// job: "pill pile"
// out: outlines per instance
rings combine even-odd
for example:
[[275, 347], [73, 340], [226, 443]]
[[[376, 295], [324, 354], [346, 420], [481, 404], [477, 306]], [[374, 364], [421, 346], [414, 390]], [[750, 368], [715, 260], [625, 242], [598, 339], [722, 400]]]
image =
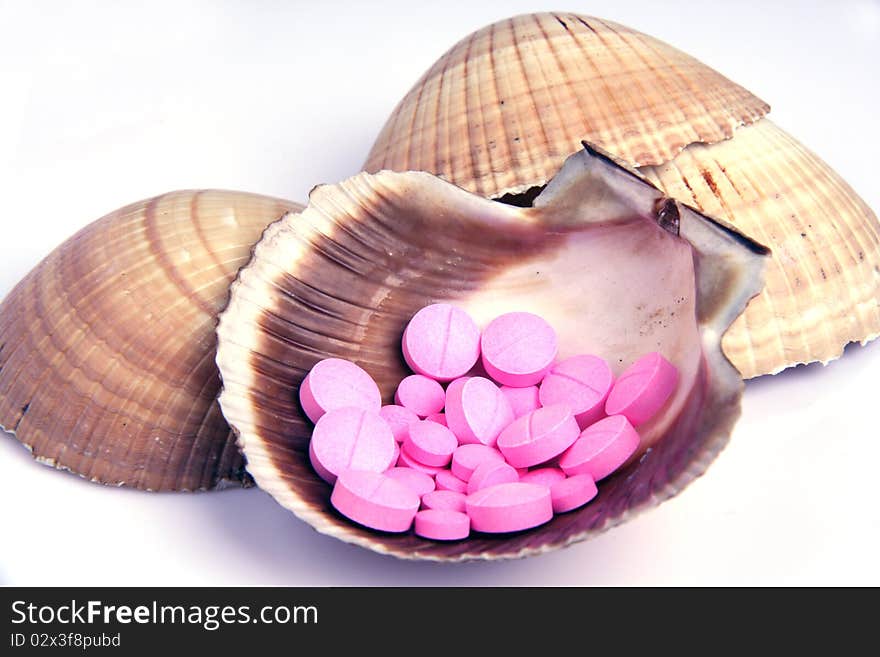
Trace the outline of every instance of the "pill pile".
[[496, 318], [481, 331], [467, 312], [449, 304], [433, 304], [414, 314], [402, 336], [402, 353], [413, 374], [400, 381], [392, 405], [382, 406], [380, 390], [368, 373], [350, 361], [333, 358], [318, 361], [302, 382], [299, 393], [302, 408], [314, 425], [309, 447], [310, 462], [319, 476], [333, 486], [330, 502], [342, 515], [366, 527], [385, 532], [413, 532], [431, 540], [460, 540], [472, 532], [505, 533], [530, 529], [590, 502], [598, 493], [597, 483], [623, 465], [639, 447], [638, 427], [659, 412], [678, 385], [678, 370], [659, 353], [649, 353], [632, 364], [616, 380], [607, 362], [596, 355], [580, 355], [557, 361], [557, 333], [542, 317], [526, 312], [510, 312]]

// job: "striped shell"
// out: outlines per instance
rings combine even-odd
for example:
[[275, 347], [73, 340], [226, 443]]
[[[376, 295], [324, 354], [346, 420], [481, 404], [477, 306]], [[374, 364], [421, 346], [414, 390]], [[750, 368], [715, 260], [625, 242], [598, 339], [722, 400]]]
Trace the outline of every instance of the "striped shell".
[[[516, 207], [477, 197], [424, 172], [361, 174], [340, 184], [315, 188], [306, 209], [271, 225], [255, 249], [252, 261], [240, 272], [218, 326], [217, 362], [224, 383], [219, 403], [238, 436], [256, 484], [319, 531], [374, 550], [404, 558], [446, 560], [509, 558], [539, 553], [587, 538], [673, 495], [702, 472], [725, 443], [739, 412], [742, 379], [721, 353], [719, 337], [760, 288], [766, 251], [725, 227], [667, 198], [652, 186], [590, 149], [574, 154], [531, 207]], [[426, 541], [410, 533], [395, 535], [372, 532], [341, 518], [329, 504], [330, 489], [309, 466], [308, 443], [311, 429], [298, 404], [298, 385], [318, 359], [333, 356], [354, 360], [376, 378], [387, 404], [405, 371], [399, 343], [407, 321], [421, 306], [442, 300], [460, 305], [482, 325], [501, 313], [518, 309], [540, 313], [557, 328], [561, 358], [578, 353], [596, 353], [608, 358], [617, 374], [646, 351], [659, 350], [679, 367], [682, 383], [662, 413], [641, 427], [641, 457], [601, 484], [598, 500], [534, 530], [508, 536], [475, 536], [452, 544]]]
[[89, 225], [54, 250], [15, 287], [0, 305], [0, 426], [13, 433], [42, 462], [74, 472], [96, 482], [155, 490], [194, 490], [241, 483], [245, 476], [243, 459], [215, 400], [220, 382], [214, 362], [216, 314], [228, 299], [228, 286], [268, 223], [300, 205], [245, 193], [214, 191], [186, 191], [172, 193], [129, 205]]
[[726, 221], [774, 251], [765, 289], [725, 336], [724, 351], [746, 378], [779, 371], [794, 364], [835, 359], [849, 341], [867, 341], [880, 335], [880, 227], [874, 214], [844, 181], [822, 161], [764, 117], [770, 106], [698, 61], [660, 41], [626, 27], [592, 17], [545, 13], [516, 17], [493, 24], [468, 36], [440, 58], [403, 98], [386, 123], [368, 157], [364, 170], [421, 170], [435, 173], [466, 189], [494, 199], [543, 185], [584, 139], [596, 143], [640, 170], [667, 194]]

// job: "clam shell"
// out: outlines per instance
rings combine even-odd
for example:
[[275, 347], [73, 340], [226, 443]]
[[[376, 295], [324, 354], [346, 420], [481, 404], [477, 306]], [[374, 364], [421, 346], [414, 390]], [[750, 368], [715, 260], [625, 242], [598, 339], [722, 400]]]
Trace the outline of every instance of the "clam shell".
[[30, 448], [36, 459], [101, 483], [155, 490], [195, 490], [240, 483], [245, 475], [243, 459], [215, 400], [220, 382], [214, 362], [216, 315], [228, 299], [228, 286], [268, 223], [301, 205], [251, 194], [217, 191], [180, 191], [131, 204], [96, 221], [56, 248], [11, 291], [0, 306], [0, 424]]
[[633, 166], [637, 166], [667, 194], [727, 220], [741, 232], [768, 246], [774, 254], [765, 289], [725, 336], [724, 351], [746, 378], [777, 372], [794, 364], [835, 359], [849, 341], [865, 342], [880, 335], [880, 226], [874, 213], [825, 163], [765, 118], [770, 106], [707, 66], [660, 41], [629, 28], [596, 18], [565, 13], [518, 16], [489, 26], [462, 40], [439, 59], [403, 98], [386, 123], [368, 157], [364, 170], [424, 170], [492, 199], [542, 186], [583, 139], [596, 142]]
[[[674, 494], [701, 472], [724, 444], [738, 413], [743, 380], [720, 352], [720, 336], [760, 287], [766, 250], [677, 202], [590, 148], [573, 156], [531, 207], [523, 208], [483, 199], [423, 172], [360, 174], [340, 184], [315, 188], [307, 208], [270, 226], [231, 288], [229, 305], [219, 317], [217, 362], [223, 381], [220, 403], [225, 416], [236, 431], [256, 483], [316, 530], [368, 548], [404, 558], [443, 560], [520, 557], [545, 551], [591, 536]], [[299, 385], [316, 361], [333, 356], [354, 360], [375, 378], [387, 404], [406, 371], [399, 345], [407, 320], [422, 306], [443, 300], [465, 307], [482, 326], [502, 312], [523, 310], [541, 313], [559, 332], [560, 358], [587, 351], [608, 357], [616, 374], [645, 352], [659, 349], [680, 368], [681, 384], [662, 414], [641, 427], [640, 456], [601, 485], [598, 500], [532, 531], [502, 537], [476, 536], [453, 544], [427, 541], [410, 534], [380, 534], [360, 527], [339, 516], [329, 503], [331, 489], [312, 471], [307, 453], [311, 427], [297, 403]]]
[[641, 173], [671, 196], [684, 200], [707, 214], [722, 218], [772, 250], [773, 256], [767, 267], [765, 290], [752, 301], [723, 338], [722, 349], [746, 378], [777, 372], [792, 365], [817, 361], [826, 362], [840, 356], [847, 342], [872, 340], [880, 334], [880, 225], [867, 205], [829, 166], [766, 118], [754, 124], [739, 129], [733, 139], [711, 145], [693, 144], [667, 164], [639, 169]]

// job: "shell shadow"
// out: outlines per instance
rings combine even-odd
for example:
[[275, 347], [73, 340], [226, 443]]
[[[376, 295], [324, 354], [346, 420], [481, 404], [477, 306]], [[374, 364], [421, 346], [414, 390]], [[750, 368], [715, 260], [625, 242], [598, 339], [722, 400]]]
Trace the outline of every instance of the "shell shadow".
[[[294, 517], [266, 493], [258, 489], [228, 491], [210, 495], [211, 503], [205, 505], [204, 530], [222, 537], [224, 550], [239, 563], [245, 561], [256, 566], [244, 584], [259, 584], [315, 586], [495, 586], [536, 584], [553, 585], [570, 584], [575, 575], [570, 569], [573, 564], [601, 563], [604, 572], [623, 572], [634, 557], [630, 549], [622, 549], [616, 541], [597, 539], [528, 559], [444, 563], [403, 560], [371, 551], [319, 533], [306, 523]], [[576, 574], [579, 579], [591, 576], [582, 570]]]

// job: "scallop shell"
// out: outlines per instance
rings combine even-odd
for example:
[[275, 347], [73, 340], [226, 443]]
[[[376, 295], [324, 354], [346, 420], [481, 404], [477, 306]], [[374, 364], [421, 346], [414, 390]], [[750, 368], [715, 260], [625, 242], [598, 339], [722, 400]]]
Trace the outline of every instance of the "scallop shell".
[[228, 299], [228, 286], [268, 223], [301, 205], [251, 194], [217, 191], [180, 191], [131, 204], [96, 221], [56, 248], [11, 291], [0, 307], [0, 424], [30, 448], [36, 459], [101, 483], [153, 490], [196, 490], [241, 482], [245, 475], [243, 459], [215, 400], [220, 382], [214, 362], [216, 315]]
[[403, 98], [386, 123], [368, 157], [364, 170], [421, 170], [435, 173], [466, 189], [493, 199], [541, 186], [584, 139], [598, 144], [634, 166], [648, 167], [642, 172], [671, 196], [726, 219], [740, 231], [769, 246], [774, 254], [765, 289], [730, 330], [723, 349], [745, 378], [777, 372], [794, 364], [835, 359], [849, 341], [867, 341], [880, 335], [880, 225], [871, 210], [825, 163], [765, 118], [770, 106], [702, 63], [656, 39], [620, 25], [592, 17], [545, 13], [514, 17], [489, 26], [463, 39], [439, 59]]
[[[368, 548], [406, 558], [444, 560], [518, 557], [542, 552], [591, 536], [674, 494], [701, 473], [725, 443], [738, 413], [743, 380], [720, 352], [720, 336], [760, 287], [766, 251], [722, 225], [666, 198], [654, 187], [589, 148], [572, 157], [530, 208], [515, 207], [480, 198], [424, 172], [361, 174], [340, 184], [315, 188], [305, 211], [272, 224], [255, 249], [253, 258], [232, 285], [229, 305], [219, 318], [217, 362], [224, 382], [219, 403], [238, 436], [256, 483], [316, 530]], [[659, 349], [679, 367], [682, 384], [663, 412], [641, 428], [641, 457], [601, 484], [598, 500], [535, 530], [503, 537], [477, 536], [452, 544], [427, 541], [412, 535], [377, 534], [342, 519], [329, 504], [330, 488], [310, 468], [308, 454], [309, 425], [297, 403], [299, 384], [317, 360], [332, 356], [354, 360], [376, 379], [387, 404], [405, 370], [399, 346], [406, 321], [425, 304], [442, 301], [455, 303], [469, 311], [482, 326], [499, 313], [522, 309], [542, 314], [558, 329], [561, 357], [590, 351], [608, 357], [617, 373], [645, 352]]]

